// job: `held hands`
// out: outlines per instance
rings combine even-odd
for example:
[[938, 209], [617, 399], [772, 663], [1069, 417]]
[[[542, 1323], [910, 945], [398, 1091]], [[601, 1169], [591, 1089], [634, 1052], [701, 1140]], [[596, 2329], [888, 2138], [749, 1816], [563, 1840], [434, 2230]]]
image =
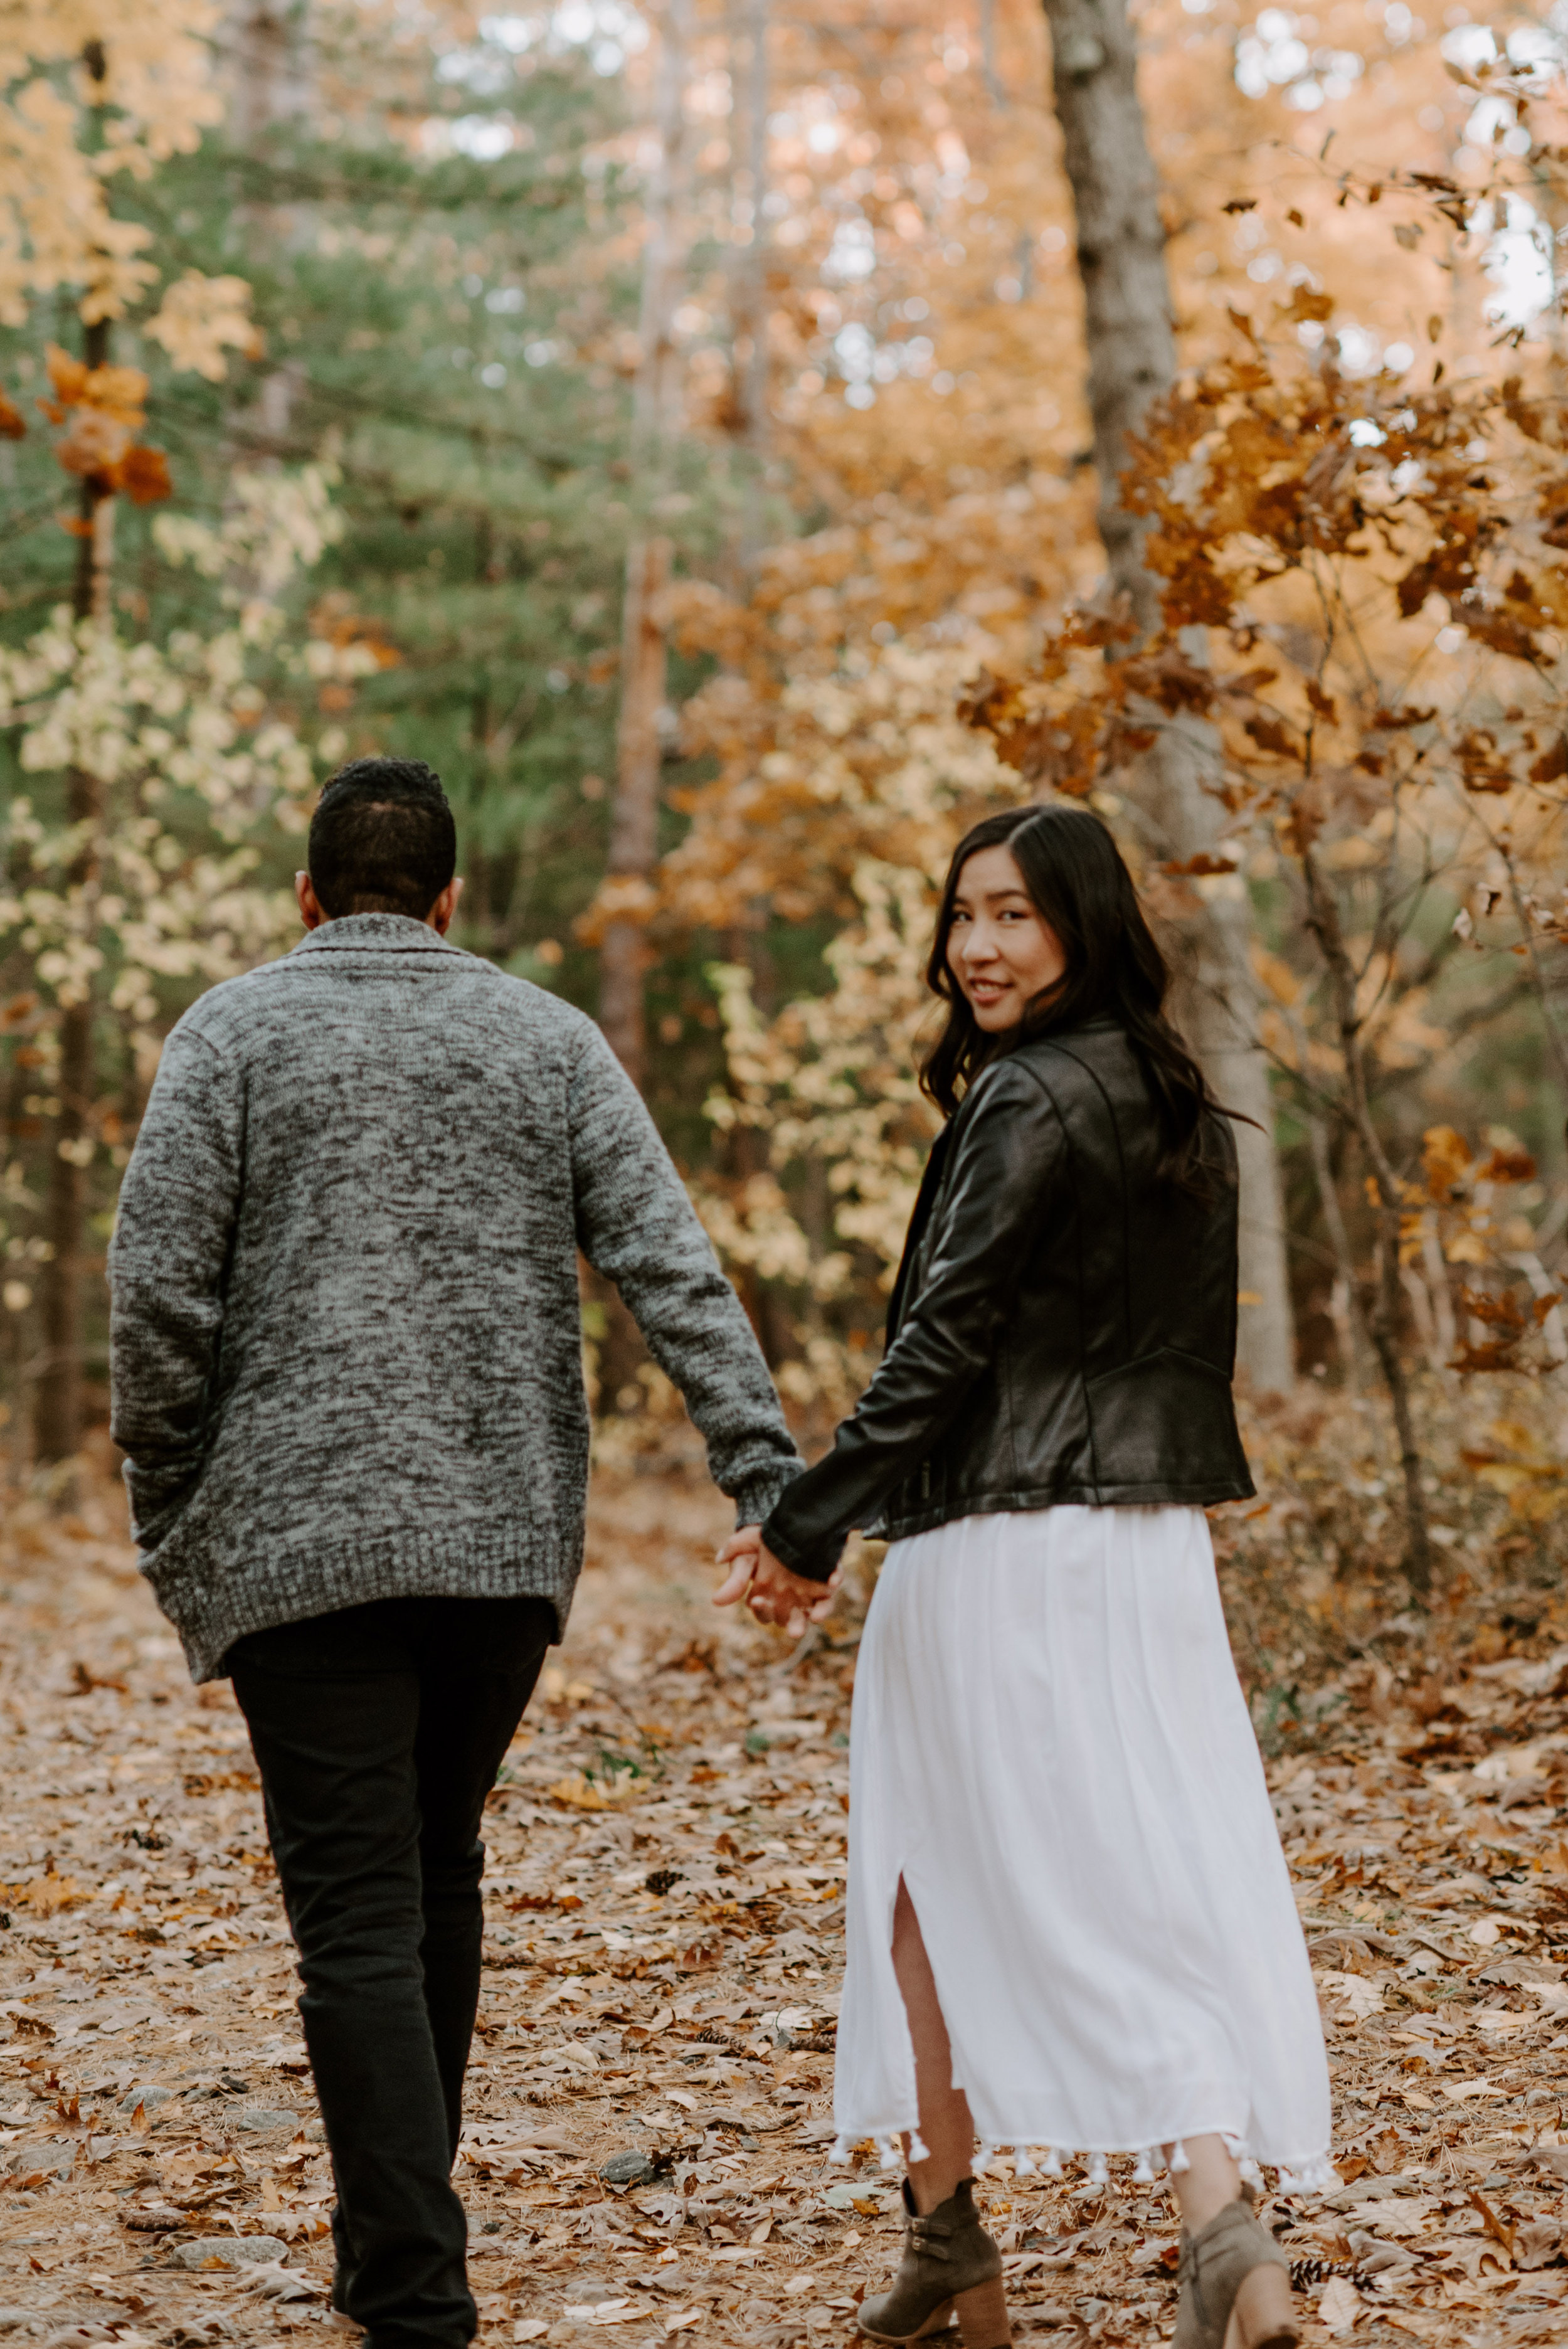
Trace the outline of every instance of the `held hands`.
[[825, 1585], [793, 1575], [762, 1543], [760, 1526], [741, 1526], [717, 1552], [717, 1562], [732, 1569], [714, 1598], [714, 1604], [726, 1607], [744, 1599], [757, 1621], [780, 1623], [795, 1637], [803, 1632], [808, 1623], [820, 1621], [828, 1614], [842, 1574], [837, 1568]]

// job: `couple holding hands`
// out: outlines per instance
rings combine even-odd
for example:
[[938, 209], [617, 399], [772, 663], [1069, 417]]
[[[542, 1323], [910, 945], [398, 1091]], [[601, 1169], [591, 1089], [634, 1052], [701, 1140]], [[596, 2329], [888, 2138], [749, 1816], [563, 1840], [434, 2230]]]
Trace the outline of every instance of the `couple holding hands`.
[[861, 2332], [897, 2344], [959, 2326], [967, 2349], [1010, 2341], [1000, 2254], [972, 2198], [975, 2142], [1011, 2148], [1015, 2175], [1132, 2155], [1139, 2182], [1167, 2167], [1182, 2222], [1178, 2349], [1280, 2349], [1297, 2339], [1285, 2262], [1243, 2180], [1262, 2159], [1309, 2186], [1328, 2182], [1328, 2081], [1311, 1973], [1218, 1595], [1204, 1507], [1252, 1493], [1230, 1395], [1237, 1310], [1235, 1154], [1226, 1116], [1161, 1010], [1167, 973], [1111, 834], [1079, 805], [1016, 808], [971, 830], [945, 876], [927, 979], [947, 1013], [921, 1081], [945, 1121], [927, 1163], [892, 1299], [883, 1361], [824, 1459], [802, 1468], [749, 1327], [635, 1092], [585, 1016], [452, 945], [456, 830], [438, 778], [417, 762], [374, 759], [344, 769], [323, 792], [297, 890], [306, 936], [291, 955], [204, 994], [170, 1033], [124, 1185], [110, 1259], [113, 1412], [144, 1568], [199, 1681], [228, 1675], [248, 1722], [303, 1982], [301, 2013], [336, 2182], [335, 2303], [383, 2349], [471, 2340], [463, 2209], [450, 2183], [480, 1971], [481, 1806], [569, 1606], [581, 1559], [589, 1433], [580, 1361], [578, 1252], [616, 1284], [655, 1359], [680, 1389], [739, 1518], [717, 1599], [786, 1626], [827, 1613], [851, 1529], [889, 1542], [858, 1657], [853, 1713], [847, 1958], [834, 2085], [840, 2155], [867, 2137], [904, 2168], [905, 2251], [890, 2287], [861, 2302]]

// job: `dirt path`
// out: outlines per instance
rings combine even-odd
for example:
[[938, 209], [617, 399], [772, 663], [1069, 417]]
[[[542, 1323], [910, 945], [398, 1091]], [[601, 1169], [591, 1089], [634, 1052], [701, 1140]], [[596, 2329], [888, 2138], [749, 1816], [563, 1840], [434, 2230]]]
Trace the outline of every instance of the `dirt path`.
[[[486, 1982], [461, 2167], [485, 2342], [661, 2342], [783, 2345], [850, 2339], [859, 2294], [885, 2275], [897, 2240], [893, 2185], [864, 2147], [849, 2171], [826, 2166], [841, 1927], [852, 1619], [804, 1657], [707, 1603], [723, 1509], [695, 1477], [624, 1473], [600, 1479], [578, 1613], [490, 1803]], [[174, 2349], [325, 2327], [329, 2180], [294, 2011], [292, 1968], [242, 1722], [224, 1685], [195, 1692], [120, 1539], [118, 1495], [108, 1485], [68, 1520], [14, 1504], [0, 1537], [0, 2332]], [[1342, 2195], [1272, 2206], [1298, 2268], [1309, 2339], [1558, 2340], [1568, 2322], [1562, 2091], [1568, 2083], [1568, 1856], [1556, 1807], [1568, 1739], [1568, 1658], [1539, 1647], [1456, 1679], [1380, 1676], [1273, 1775], [1333, 2038]], [[1119, 2162], [1103, 2189], [1074, 2161], [1059, 2184], [1016, 2179], [999, 2158], [983, 2185], [1012, 2267], [1021, 2333], [1062, 2341], [1158, 2340], [1174, 2315], [1171, 2207]]]

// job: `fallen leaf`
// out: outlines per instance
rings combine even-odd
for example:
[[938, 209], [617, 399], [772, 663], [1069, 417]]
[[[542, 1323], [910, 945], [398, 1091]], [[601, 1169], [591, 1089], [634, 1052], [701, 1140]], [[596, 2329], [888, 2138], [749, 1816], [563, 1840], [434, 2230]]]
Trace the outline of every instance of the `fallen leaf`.
[[53, 1914], [64, 1908], [91, 1899], [90, 1891], [70, 1876], [60, 1876], [51, 1871], [23, 1883], [0, 1887], [0, 1903], [29, 1907], [45, 1916]]
[[619, 1807], [631, 1799], [638, 1790], [636, 1782], [627, 1777], [619, 1777], [608, 1787], [583, 1775], [556, 1781], [546, 1789], [549, 1798], [566, 1806], [589, 1811], [602, 1811]]
[[1317, 2315], [1331, 2334], [1343, 2335], [1349, 2333], [1363, 2312], [1363, 2302], [1354, 2284], [1342, 2276], [1331, 2276], [1324, 2285], [1318, 2298]]

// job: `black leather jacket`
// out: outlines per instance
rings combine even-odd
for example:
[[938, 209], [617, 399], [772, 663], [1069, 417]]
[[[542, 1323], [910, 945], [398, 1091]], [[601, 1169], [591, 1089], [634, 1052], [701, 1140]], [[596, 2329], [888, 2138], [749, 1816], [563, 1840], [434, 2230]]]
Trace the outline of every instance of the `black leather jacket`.
[[891, 1303], [885, 1358], [828, 1455], [789, 1485], [762, 1528], [767, 1546], [799, 1575], [825, 1581], [854, 1526], [897, 1538], [977, 1513], [1043, 1509], [1055, 1505], [1212, 1504], [1253, 1493], [1231, 1398], [1238, 1306], [1235, 1151], [1228, 1122], [1214, 1116], [1211, 1154], [1220, 1154], [1229, 1175], [1216, 1202], [1206, 1206], [1153, 1178], [1160, 1138], [1143, 1071], [1119, 1023], [1099, 1017], [1072, 1030], [1024, 1043], [985, 1069], [932, 1150]]

